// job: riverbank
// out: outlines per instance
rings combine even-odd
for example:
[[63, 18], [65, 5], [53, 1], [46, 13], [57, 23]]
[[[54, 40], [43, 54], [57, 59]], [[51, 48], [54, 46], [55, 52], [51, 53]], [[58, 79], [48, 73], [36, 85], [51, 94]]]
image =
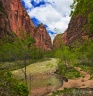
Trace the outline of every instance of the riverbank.
[[[62, 90], [65, 90], [67, 89], [70, 90], [70, 89], [78, 89], [78, 92], [80, 92], [81, 91], [86, 93], [87, 92], [87, 94], [89, 94], [89, 95], [86, 95], [86, 96], [93, 96], [93, 80], [90, 80], [90, 78], [91, 77], [89, 73], [82, 70], [81, 68], [78, 67], [73, 67], [82, 74], [82, 77], [79, 78], [75, 78], [75, 79], [68, 79], [68, 82], [65, 82], [63, 83], [63, 86], [60, 87], [60, 88], [57, 89], [56, 91], [59, 91], [60, 92], [61, 91], [62, 92]], [[47, 96], [52, 96], [52, 93]], [[74, 92], [74, 94], [78, 94]], [[56, 96], [56, 95], [53, 95], [53, 96]], [[57, 96], [60, 96], [60, 95], [57, 95]], [[82, 95], [82, 96], [85, 96], [85, 95]], [[63, 95], [62, 95], [63, 96]], [[80, 95], [81, 96], [81, 95]]]

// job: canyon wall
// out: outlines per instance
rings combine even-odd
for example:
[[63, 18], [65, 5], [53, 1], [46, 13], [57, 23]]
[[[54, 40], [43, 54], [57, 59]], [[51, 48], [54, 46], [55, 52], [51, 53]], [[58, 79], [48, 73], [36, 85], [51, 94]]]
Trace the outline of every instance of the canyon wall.
[[[21, 0], [0, 0], [0, 4], [3, 8], [3, 10], [5, 13], [5, 15], [3, 16], [0, 15], [0, 21], [2, 22], [0, 26], [0, 30], [2, 26], [2, 29], [4, 29], [4, 31], [1, 31], [0, 34], [5, 34], [6, 30], [8, 33], [13, 32], [20, 38], [21, 38], [21, 32], [26, 32], [26, 36], [27, 34], [31, 34], [34, 39], [36, 40], [36, 44], [35, 44], [36, 46], [45, 50], [51, 50], [52, 45], [51, 43], [51, 39], [47, 33], [47, 32], [44, 26], [42, 26], [44, 27], [40, 26], [36, 28], [34, 25], [34, 24], [26, 11], [22, 6]], [[2, 14], [2, 12], [0, 9], [0, 14]]]
[[93, 40], [93, 34], [90, 34], [86, 32], [88, 31], [83, 28], [85, 28], [84, 25], [85, 27], [88, 22], [87, 18], [83, 16], [79, 16], [79, 15], [75, 17], [72, 17], [70, 21], [70, 22], [66, 31], [60, 35], [59, 35], [55, 37], [54, 42], [53, 40], [54, 43], [53, 44], [54, 46], [58, 45], [58, 40], [59, 36], [61, 37], [61, 43], [63, 43], [67, 45], [71, 45], [72, 44], [76, 41], [78, 41], [82, 42], [83, 39], [89, 38]]

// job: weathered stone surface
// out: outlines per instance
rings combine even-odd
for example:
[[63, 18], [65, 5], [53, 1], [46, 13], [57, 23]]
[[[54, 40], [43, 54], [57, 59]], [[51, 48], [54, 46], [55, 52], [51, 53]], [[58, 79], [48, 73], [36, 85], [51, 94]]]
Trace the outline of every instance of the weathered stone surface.
[[61, 44], [66, 44], [67, 42], [67, 37], [66, 39], [67, 33], [68, 32], [63, 32], [65, 33], [59, 34], [54, 38], [53, 43], [53, 48], [57, 48], [56, 49], [61, 47], [63, 45]]
[[6, 13], [4, 9], [1, 1], [0, 2], [0, 38], [2, 38], [2, 39], [6, 37], [7, 35], [12, 37], [13, 35], [11, 31], [10, 24], [9, 26], [9, 21], [7, 17]]
[[41, 24], [36, 28], [34, 36], [36, 41], [36, 45], [40, 48], [46, 50], [51, 50], [52, 46], [51, 39], [46, 30], [46, 29], [43, 24]]
[[11, 30], [14, 32], [15, 32], [16, 35], [20, 37], [20, 33], [19, 30], [23, 30], [27, 32], [27, 33], [31, 33], [29, 32], [34, 33], [34, 25], [32, 21], [28, 15], [25, 9], [23, 8], [20, 0], [2, 0], [3, 4], [3, 6], [5, 10], [7, 13], [8, 18], [10, 23]]
[[86, 18], [83, 16], [78, 16], [75, 18], [71, 18], [70, 22], [66, 31], [67, 33], [67, 38], [66, 36], [67, 40], [67, 44], [71, 44], [75, 41], [79, 39], [79, 40], [83, 38], [81, 37], [84, 37], [86, 34], [83, 29], [85, 27], [83, 26], [87, 24], [87, 18]]
[[[32, 34], [33, 38], [36, 40], [36, 44], [35, 44], [36, 46], [45, 50], [50, 50], [51, 48], [51, 40], [48, 34], [47, 33], [46, 29], [45, 28], [45, 27], [40, 25], [39, 27], [35, 28], [34, 24], [24, 8], [22, 6], [21, 0], [1, 0], [0, 2], [2, 3], [1, 5], [3, 6], [4, 10], [6, 13], [6, 15], [0, 17], [0, 21], [2, 22], [0, 25], [0, 29], [1, 27], [0, 31], [3, 27], [4, 31], [3, 30], [0, 34], [5, 34], [5, 30], [9, 33], [10, 31], [14, 32], [17, 36], [21, 38], [21, 34], [20, 31], [22, 32], [26, 32], [26, 36], [28, 34]], [[0, 11], [1, 12], [0, 15], [2, 12]]]
[[[87, 34], [85, 29], [84, 31], [84, 24], [85, 26], [88, 22], [86, 17], [82, 16], [78, 16], [74, 18], [71, 18], [70, 22], [66, 31], [62, 34], [61, 34], [60, 38], [61, 36], [61, 43], [63, 43], [67, 45], [71, 45], [73, 43], [77, 40], [79, 40], [81, 42], [84, 38], [88, 38], [93, 39], [93, 34], [89, 35], [88, 32]], [[58, 34], [57, 38], [54, 39], [54, 45], [57, 45], [58, 41], [59, 36]], [[57, 43], [55, 43], [56, 41]]]

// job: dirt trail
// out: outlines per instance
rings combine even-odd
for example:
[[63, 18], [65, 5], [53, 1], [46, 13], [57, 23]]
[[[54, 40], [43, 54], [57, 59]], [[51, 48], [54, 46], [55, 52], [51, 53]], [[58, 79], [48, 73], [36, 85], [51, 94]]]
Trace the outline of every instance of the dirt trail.
[[93, 86], [93, 80], [89, 80], [90, 78], [90, 74], [84, 71], [80, 68], [79, 67], [75, 67], [76, 70], [80, 72], [83, 76], [81, 78], [69, 79], [68, 82], [64, 82], [62, 87], [61, 87], [57, 90], [64, 90], [64, 88], [92, 88]]

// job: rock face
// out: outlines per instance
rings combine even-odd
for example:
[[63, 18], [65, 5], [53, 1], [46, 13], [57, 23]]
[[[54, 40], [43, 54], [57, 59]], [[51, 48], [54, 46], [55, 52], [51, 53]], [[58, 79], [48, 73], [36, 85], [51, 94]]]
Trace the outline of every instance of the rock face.
[[47, 32], [46, 33], [46, 29], [43, 24], [41, 24], [36, 28], [34, 36], [36, 41], [36, 45], [40, 48], [43, 49], [44, 47], [44, 50], [51, 50], [52, 46], [51, 39]]
[[[87, 34], [83, 28], [85, 27], [83, 26], [87, 24], [87, 22], [88, 22], [86, 17], [82, 16], [78, 16], [74, 18], [71, 18], [70, 22], [66, 31], [62, 34], [61, 34], [60, 38], [61, 36], [61, 43], [65, 43], [66, 45], [70, 45], [76, 41], [77, 40], [82, 41], [82, 39], [88, 37], [86, 38], [90, 38], [93, 39], [93, 34], [91, 35]], [[55, 42], [59, 42], [58, 41], [59, 36], [58, 36], [54, 39], [54, 45], [54, 46], [58, 44], [56, 43]]]
[[10, 29], [9, 21], [7, 17], [6, 12], [3, 7], [1, 0], [0, 3], [0, 38], [2, 38], [2, 39], [6, 37], [8, 34], [8, 36], [12, 36], [11, 27]]
[[40, 26], [36, 28], [35, 28], [34, 24], [30, 18], [26, 11], [22, 6], [21, 0], [0, 0], [0, 5], [1, 3], [0, 7], [2, 4], [3, 9], [5, 12], [5, 13], [4, 15], [0, 9], [0, 21], [2, 22], [0, 26], [0, 30], [2, 29], [5, 31], [1, 31], [0, 34], [5, 34], [5, 32], [9, 32], [7, 33], [13, 32], [20, 38], [21, 38], [21, 34], [20, 31], [22, 31], [23, 33], [23, 31], [27, 33], [25, 34], [32, 34], [33, 38], [36, 40], [36, 44], [35, 45], [40, 48], [43, 48], [45, 50], [50, 50], [51, 48], [51, 40], [48, 34], [47, 33], [45, 28], [41, 26]]
[[34, 30], [34, 25], [32, 21], [31, 22], [30, 18], [24, 8], [23, 8], [20, 0], [2, 0], [3, 6], [7, 14], [9, 21], [11, 29], [16, 35], [20, 37], [20, 32], [18, 31], [22, 30], [26, 31], [28, 33], [32, 32], [33, 34]]
[[68, 26], [68, 29], [66, 30], [67, 36], [66, 35], [67, 42], [65, 43], [70, 44], [72, 44], [74, 41], [79, 40], [85, 37], [86, 36], [88, 35], [84, 32], [84, 29], [83, 31], [84, 25], [88, 24], [87, 23], [87, 18], [86, 18], [82, 16], [78, 16], [75, 18], [71, 18], [71, 20]]
[[65, 31], [64, 33], [60, 34], [59, 34], [54, 38], [53, 43], [53, 48], [57, 48], [56, 49], [61, 47], [63, 45], [61, 44], [66, 44], [67, 40], [66, 38], [67, 34]]

